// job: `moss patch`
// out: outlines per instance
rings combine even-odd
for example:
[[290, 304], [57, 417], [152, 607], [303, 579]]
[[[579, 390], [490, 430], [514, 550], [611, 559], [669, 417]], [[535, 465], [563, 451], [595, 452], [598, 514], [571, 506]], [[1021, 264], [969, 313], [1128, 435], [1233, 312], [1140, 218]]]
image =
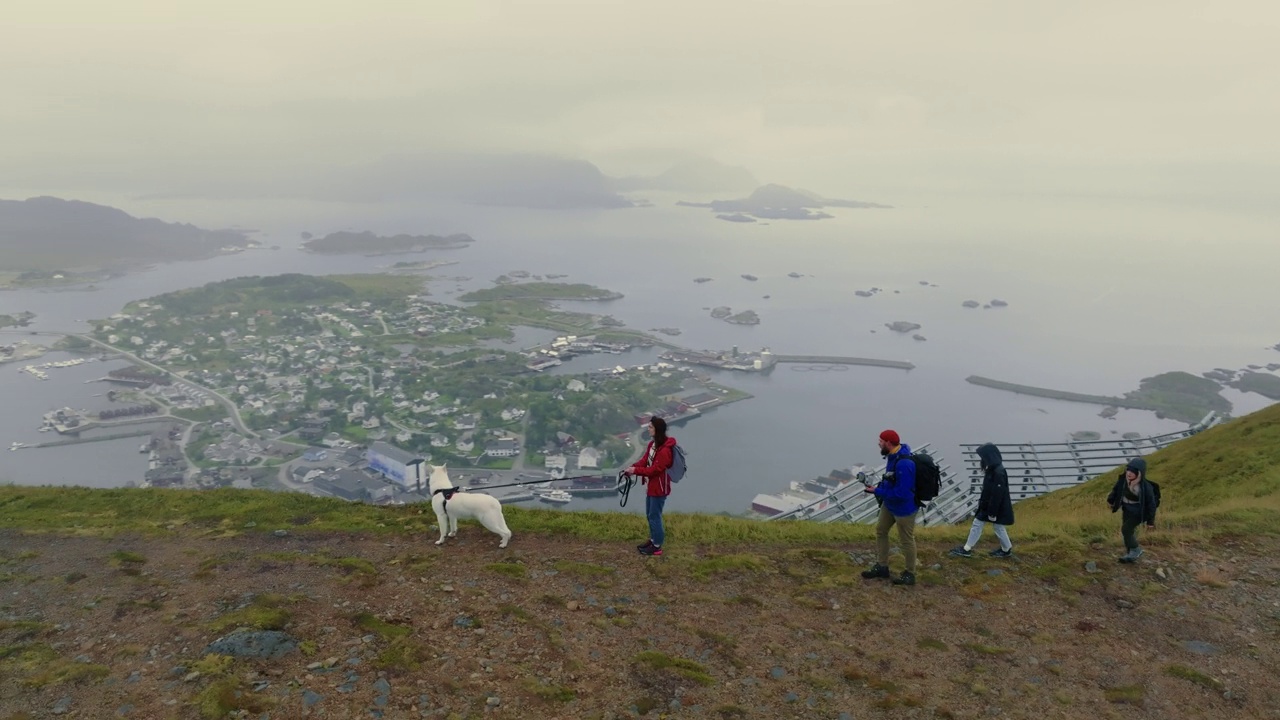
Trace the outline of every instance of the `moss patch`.
[[633, 660], [636, 665], [649, 669], [669, 671], [702, 685], [713, 685], [714, 680], [703, 666], [693, 661], [681, 658], [674, 658], [658, 651], [648, 651], [638, 654]]

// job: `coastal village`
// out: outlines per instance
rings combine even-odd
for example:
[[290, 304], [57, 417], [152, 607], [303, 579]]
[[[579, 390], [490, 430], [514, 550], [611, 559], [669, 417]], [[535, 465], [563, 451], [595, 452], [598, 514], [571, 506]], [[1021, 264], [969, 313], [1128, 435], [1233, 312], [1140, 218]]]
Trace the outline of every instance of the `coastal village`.
[[278, 487], [374, 503], [403, 503], [427, 500], [422, 462], [449, 465], [457, 481], [479, 484], [517, 479], [539, 482], [504, 494], [503, 501], [541, 500], [562, 505], [575, 496], [614, 492], [616, 469], [639, 453], [642, 429], [655, 414], [679, 425], [714, 407], [750, 396], [712, 383], [689, 367], [665, 361], [629, 367], [610, 361], [598, 370], [569, 376], [544, 372], [573, 356], [620, 356], [645, 339], [566, 334], [542, 346], [519, 351], [473, 346], [507, 337], [508, 328], [484, 315], [486, 309], [433, 302], [423, 293], [353, 292], [334, 280], [297, 276], [295, 280], [248, 283], [243, 278], [135, 303], [97, 323], [92, 338], [106, 355], [132, 360], [134, 365], [109, 371], [101, 380], [112, 386], [113, 409], [94, 413], [65, 408], [46, 415], [42, 428], [75, 438], [86, 430], [131, 429], [150, 459], [142, 485], [198, 487]]

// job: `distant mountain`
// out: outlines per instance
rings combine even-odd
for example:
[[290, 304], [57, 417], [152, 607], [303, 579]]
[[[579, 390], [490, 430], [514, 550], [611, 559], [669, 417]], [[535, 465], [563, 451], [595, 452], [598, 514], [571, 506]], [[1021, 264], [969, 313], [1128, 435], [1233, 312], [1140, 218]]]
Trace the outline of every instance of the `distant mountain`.
[[680, 192], [716, 192], [743, 191], [758, 187], [760, 183], [749, 170], [743, 167], [731, 166], [706, 158], [697, 158], [678, 163], [657, 176], [636, 176], [612, 179], [612, 187], [621, 192], [649, 190]]
[[27, 270], [99, 267], [147, 262], [193, 259], [214, 255], [223, 247], [242, 247], [253, 244], [243, 233], [229, 230], [210, 231], [187, 224], [169, 223], [153, 218], [144, 219], [136, 218], [119, 209], [85, 202], [48, 197], [36, 197], [23, 201], [0, 200], [0, 267], [12, 270]]
[[[698, 203], [681, 201], [676, 204], [683, 206], [708, 208], [719, 214], [741, 214], [763, 219], [826, 219], [834, 216], [819, 210], [831, 207], [854, 208], [888, 208], [892, 206], [860, 201], [825, 198], [810, 191], [794, 189], [776, 184], [768, 184], [758, 188], [745, 198], [733, 200], [715, 200], [708, 203]], [[720, 218], [742, 222], [741, 216], [733, 217], [726, 215]]]
[[584, 160], [533, 154], [494, 154], [457, 152], [417, 154], [389, 157], [364, 165], [346, 168], [335, 178], [323, 181], [311, 193], [321, 199], [361, 202], [447, 200], [479, 205], [550, 209], [605, 209], [634, 207], [635, 203], [621, 196], [612, 188], [611, 181], [593, 164]]

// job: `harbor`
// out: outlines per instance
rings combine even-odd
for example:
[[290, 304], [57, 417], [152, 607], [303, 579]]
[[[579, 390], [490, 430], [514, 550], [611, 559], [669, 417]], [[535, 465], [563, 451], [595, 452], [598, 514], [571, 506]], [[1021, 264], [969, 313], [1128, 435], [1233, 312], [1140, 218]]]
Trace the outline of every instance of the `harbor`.
[[93, 361], [93, 358], [74, 358], [67, 360], [43, 363], [38, 365], [34, 364], [29, 364], [21, 368], [19, 372], [24, 372], [40, 380], [46, 381], [50, 379], [48, 371], [58, 369], [78, 366]]

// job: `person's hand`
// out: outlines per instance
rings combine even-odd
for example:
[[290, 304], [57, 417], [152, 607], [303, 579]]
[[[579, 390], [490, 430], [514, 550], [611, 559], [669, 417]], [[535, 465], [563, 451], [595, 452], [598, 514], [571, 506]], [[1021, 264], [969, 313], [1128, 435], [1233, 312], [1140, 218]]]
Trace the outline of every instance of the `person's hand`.
[[874, 494], [875, 492], [875, 486], [864, 486], [863, 493]]
[[1155, 525], [1152, 523], [1146, 526], [1148, 530], [1153, 530], [1155, 529]]
[[988, 521], [992, 523], [996, 523], [997, 521], [997, 516], [993, 515], [989, 515], [991, 516], [988, 516]]

